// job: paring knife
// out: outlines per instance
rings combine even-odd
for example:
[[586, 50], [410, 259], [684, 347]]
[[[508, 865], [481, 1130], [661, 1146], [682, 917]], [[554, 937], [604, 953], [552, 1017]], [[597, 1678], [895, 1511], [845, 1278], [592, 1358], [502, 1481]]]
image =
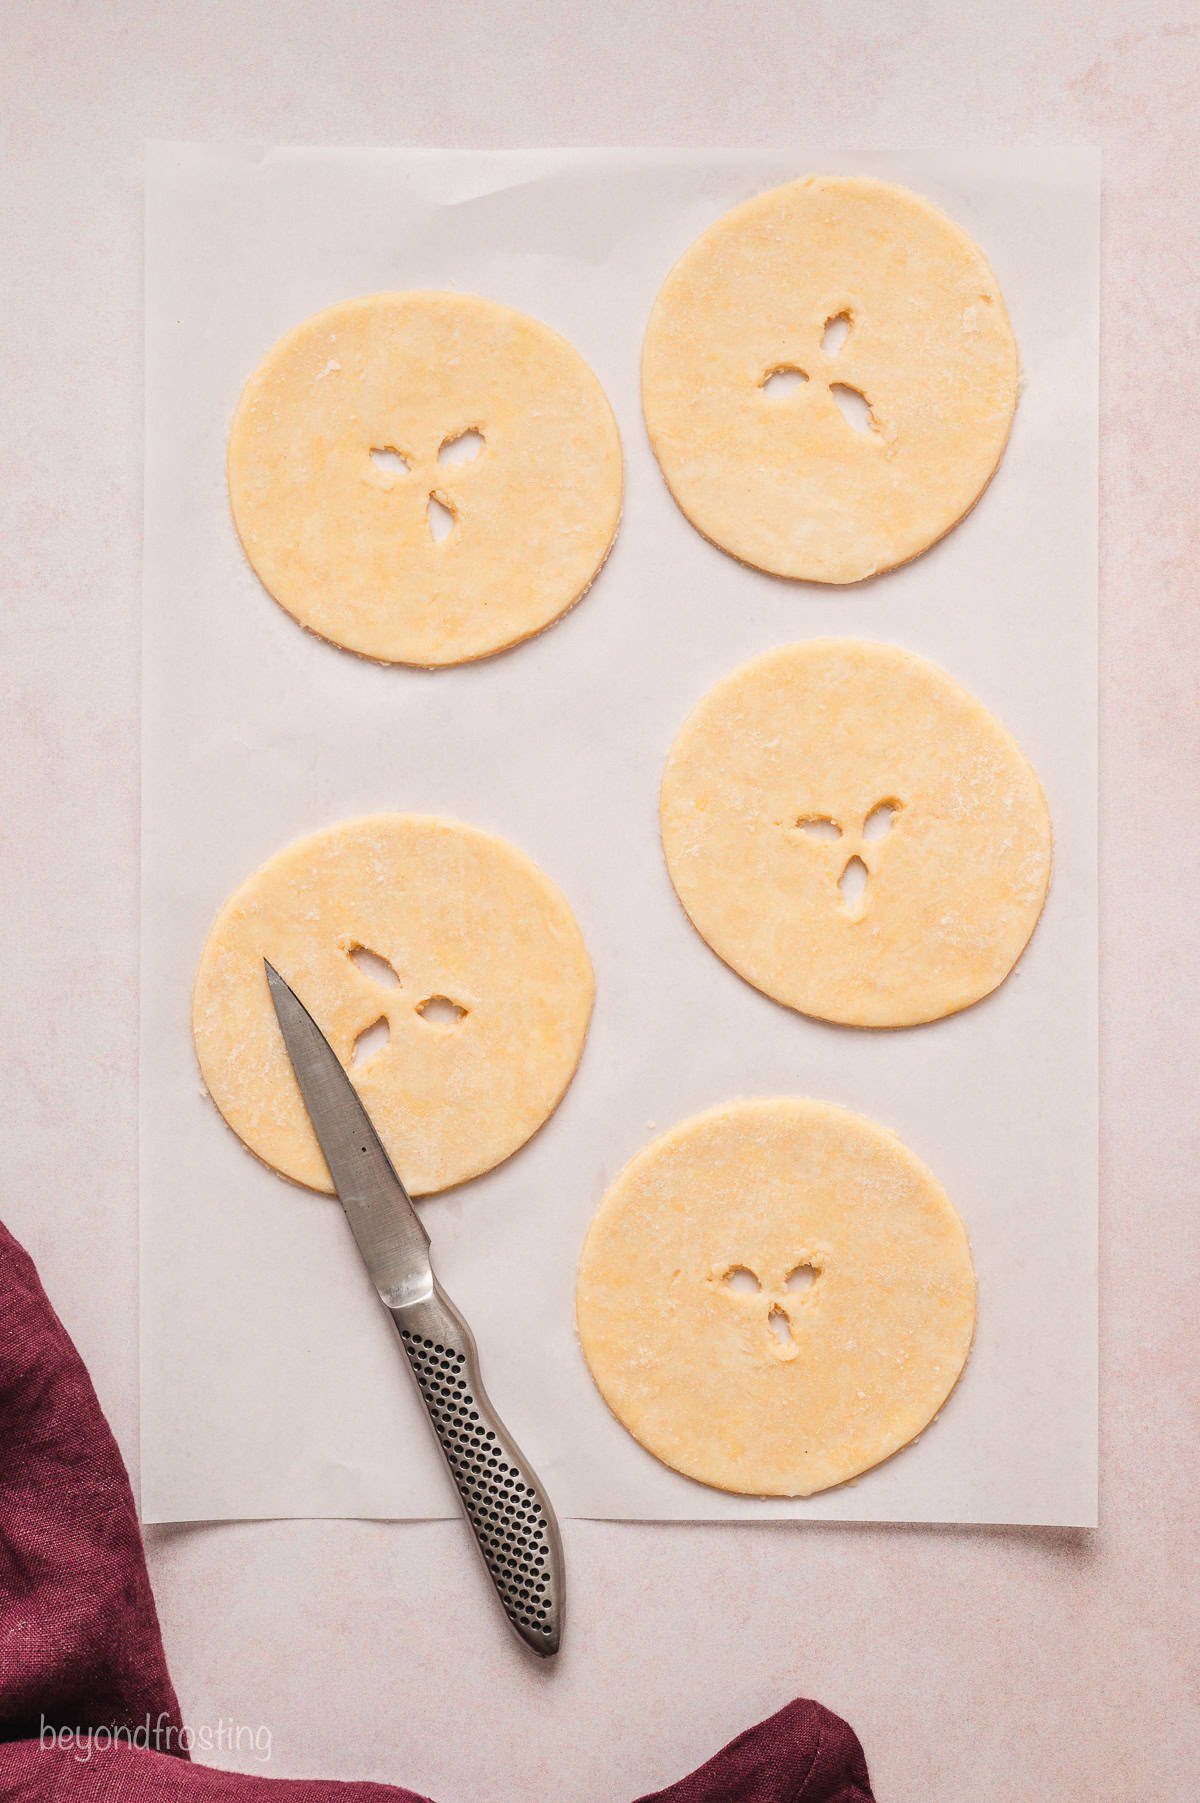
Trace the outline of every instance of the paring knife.
[[433, 1275], [427, 1233], [350, 1080], [320, 1029], [280, 974], [264, 959], [272, 999], [304, 1102], [368, 1272], [393, 1321], [476, 1542], [510, 1622], [524, 1643], [543, 1658], [559, 1651], [564, 1609], [564, 1566], [559, 1526], [543, 1487], [492, 1407], [481, 1381], [475, 1339]]

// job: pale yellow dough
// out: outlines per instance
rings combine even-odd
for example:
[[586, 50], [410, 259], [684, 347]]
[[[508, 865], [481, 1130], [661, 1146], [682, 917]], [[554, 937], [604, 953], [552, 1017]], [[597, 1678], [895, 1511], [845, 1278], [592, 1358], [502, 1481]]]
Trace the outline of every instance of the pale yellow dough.
[[[1001, 460], [1017, 400], [1020, 362], [996, 276], [971, 238], [925, 199], [878, 180], [810, 177], [756, 196], [719, 219], [681, 256], [656, 299], [645, 337], [642, 368], [643, 405], [650, 438], [672, 494], [693, 525], [720, 547], [748, 564], [782, 576], [832, 583], [855, 582], [913, 558], [946, 533], [974, 504]], [[854, 389], [871, 407], [871, 426], [861, 431], [842, 416], [833, 388]], [[848, 319], [849, 333], [837, 349], [835, 328], [823, 350], [827, 323]], [[767, 382], [780, 371], [802, 372], [802, 382]]]
[[[968, 1359], [975, 1319], [975, 1279], [964, 1224], [931, 1173], [892, 1133], [845, 1109], [814, 1101], [775, 1099], [731, 1103], [684, 1122], [633, 1159], [606, 1193], [587, 1236], [578, 1276], [577, 1317], [583, 1351], [602, 1395], [620, 1422], [656, 1457], [686, 1475], [727, 1491], [804, 1497], [863, 1473], [914, 1439], [943, 1405]], [[806, 1266], [814, 1274], [803, 1292], [789, 1286], [789, 1277]], [[745, 1291], [727, 1281], [737, 1271]]]
[[[435, 667], [479, 658], [519, 642], [557, 620], [586, 591], [611, 548], [622, 506], [622, 458], [615, 418], [598, 381], [577, 351], [548, 326], [496, 302], [467, 294], [418, 292], [375, 295], [338, 304], [305, 321], [275, 345], [246, 385], [232, 422], [227, 473], [234, 520], [247, 556], [269, 592], [304, 625], [337, 644], [377, 660]], [[431, 497], [453, 517], [448, 536], [436, 541], [431, 523]]]
[[[221, 911], [203, 949], [193, 995], [193, 1031], [203, 1079], [226, 1121], [258, 1157], [295, 1181], [329, 1192], [332, 1186], [280, 1034], [262, 963], [268, 957], [311, 1012], [345, 1066], [410, 1192], [427, 1194], [476, 1176], [504, 1160], [534, 1134], [561, 1100], [582, 1052], [594, 994], [592, 968], [575, 917], [560, 891], [528, 858], [500, 838], [456, 822], [418, 816], [380, 815], [344, 822], [291, 844], [241, 885]], [[382, 1016], [391, 1030], [386, 1045], [353, 1064], [355, 1041]]]
[[[976, 699], [936, 665], [894, 646], [854, 640], [815, 640], [776, 649], [743, 665], [717, 684], [689, 714], [669, 754], [661, 789], [661, 829], [667, 864], [679, 898], [698, 931], [718, 955], [763, 992], [806, 1014], [859, 1027], [894, 1027], [930, 1021], [967, 1007], [992, 991], [1009, 974], [1033, 932], [1047, 895], [1052, 859], [1052, 826], [1036, 773], [1009, 733]], [[866, 870], [865, 887], [855, 895], [846, 869], [855, 858]]]

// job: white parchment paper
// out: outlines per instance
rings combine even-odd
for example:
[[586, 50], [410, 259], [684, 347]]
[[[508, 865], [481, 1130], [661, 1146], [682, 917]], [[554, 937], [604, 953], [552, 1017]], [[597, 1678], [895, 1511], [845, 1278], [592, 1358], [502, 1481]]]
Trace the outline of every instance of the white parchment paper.
[[[243, 1150], [204, 1094], [190, 1044], [188, 991], [215, 910], [245, 876], [290, 839], [343, 817], [384, 809], [447, 813], [508, 836], [559, 882], [577, 912], [598, 972], [597, 1012], [576, 1082], [546, 1129], [499, 1171], [422, 1205], [441, 1278], [477, 1332], [490, 1393], [566, 1516], [1093, 1523], [1096, 1491], [1096, 491], [1098, 162], [1090, 153], [919, 154], [327, 151], [170, 145], [148, 152], [141, 1123], [143, 1514], [148, 1521], [306, 1515], [430, 1517], [457, 1512], [453, 1491], [337, 1204], [280, 1180]], [[917, 1444], [851, 1485], [799, 1503], [726, 1497], [665, 1470], [614, 1423], [591, 1384], [573, 1332], [573, 1279], [582, 1234], [609, 1179], [654, 1133], [718, 1100], [781, 1092], [842, 1102], [889, 1125], [937, 1172], [967, 1222], [980, 1281], [979, 1328], [967, 1373], [939, 1419]], [[941, 545], [906, 568], [849, 590], [790, 584], [745, 569], [704, 542], [672, 505], [647, 445], [637, 396], [640, 338], [654, 294], [675, 257], [720, 212], [760, 189], [809, 171], [877, 173], [926, 193], [976, 236], [996, 268], [1020, 343], [1026, 382], [1009, 451], [982, 503]], [[1006, 722], [1037, 766], [1056, 822], [1056, 876], [1044, 918], [1015, 975], [981, 1006], [934, 1026], [875, 1035], [808, 1022], [747, 987], [703, 946], [675, 902], [658, 847], [655, 796], [664, 755], [687, 708], [724, 672], [768, 646], [829, 632], [892, 640], [942, 663]], [[356, 293], [407, 287], [456, 287], [490, 295], [544, 319], [575, 343], [602, 379], [619, 418], [628, 468], [624, 522], [613, 555], [590, 594], [559, 626], [510, 655], [431, 674], [373, 666], [307, 635], [266, 595], [240, 553], [225, 499], [224, 439], [242, 381], [280, 334], [318, 308]]]

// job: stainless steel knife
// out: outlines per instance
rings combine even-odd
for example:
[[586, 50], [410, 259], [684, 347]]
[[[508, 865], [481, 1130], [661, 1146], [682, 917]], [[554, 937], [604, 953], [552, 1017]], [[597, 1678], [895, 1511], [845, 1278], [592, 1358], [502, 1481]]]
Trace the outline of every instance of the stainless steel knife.
[[314, 1020], [279, 973], [264, 959], [268, 983], [283, 1037], [315, 1132], [368, 1272], [393, 1321], [473, 1535], [511, 1625], [526, 1645], [544, 1658], [559, 1651], [564, 1611], [564, 1569], [560, 1531], [546, 1492], [491, 1405], [481, 1381], [475, 1339], [433, 1275], [427, 1233], [348, 1076]]

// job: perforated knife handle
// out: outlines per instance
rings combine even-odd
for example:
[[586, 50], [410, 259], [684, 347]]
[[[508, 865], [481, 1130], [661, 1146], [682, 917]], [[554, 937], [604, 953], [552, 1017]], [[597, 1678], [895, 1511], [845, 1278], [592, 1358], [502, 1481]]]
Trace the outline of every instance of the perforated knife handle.
[[525, 1644], [544, 1658], [559, 1650], [564, 1612], [564, 1563], [559, 1525], [542, 1485], [494, 1409], [483, 1387], [474, 1338], [459, 1313], [435, 1282], [433, 1297], [391, 1312], [475, 1540], [511, 1625]]

